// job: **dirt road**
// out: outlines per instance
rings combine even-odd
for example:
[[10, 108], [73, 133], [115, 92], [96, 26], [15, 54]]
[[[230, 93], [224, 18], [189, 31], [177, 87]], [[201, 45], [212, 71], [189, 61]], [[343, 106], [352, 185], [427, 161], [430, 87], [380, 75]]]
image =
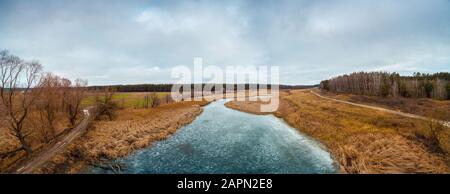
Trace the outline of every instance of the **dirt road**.
[[46, 149], [30, 160], [18, 167], [13, 173], [20, 174], [28, 174], [33, 172], [37, 168], [41, 166], [55, 155], [66, 148], [73, 140], [80, 136], [86, 131], [89, 124], [92, 118], [93, 107], [89, 107], [83, 111], [85, 116], [83, 120], [65, 136], [58, 142]]
[[433, 120], [438, 122], [447, 127], [450, 127], [450, 122], [448, 121], [438, 120], [430, 118], [417, 115], [388, 109], [374, 106], [361, 104], [357, 103], [350, 102], [348, 101], [340, 100], [328, 97], [323, 96], [311, 90], [310, 91], [310, 92], [318, 97], [325, 99], [347, 104], [360, 107], [367, 108], [375, 110], [387, 112], [389, 113], [398, 115], [410, 118], [425, 120]]

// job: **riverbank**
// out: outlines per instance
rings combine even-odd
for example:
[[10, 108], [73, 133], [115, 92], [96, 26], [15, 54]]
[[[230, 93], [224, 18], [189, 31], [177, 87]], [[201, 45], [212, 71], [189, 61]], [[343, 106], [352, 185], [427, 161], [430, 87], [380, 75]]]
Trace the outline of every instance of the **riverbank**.
[[[429, 130], [430, 124], [421, 120], [405, 118], [379, 111], [375, 111], [322, 99], [315, 96], [307, 90], [293, 90], [280, 92], [280, 108], [273, 114], [283, 119], [292, 126], [324, 143], [339, 163], [341, 173], [450, 173], [446, 145], [437, 146], [435, 142], [431, 142]], [[256, 103], [246, 104], [242, 102], [231, 101], [227, 103], [227, 107], [247, 112], [253, 112], [258, 111]], [[449, 134], [444, 133], [440, 138], [447, 139]]]
[[111, 121], [96, 121], [92, 127], [85, 135], [74, 142], [69, 146], [67, 150], [53, 157], [51, 161], [39, 169], [34, 173], [77, 173], [81, 172], [87, 167], [91, 165], [100, 165], [103, 163], [117, 158], [126, 156], [136, 150], [150, 146], [153, 143], [165, 139], [175, 132], [179, 128], [192, 122], [196, 117], [202, 113], [202, 107], [208, 102], [179, 102], [177, 103], [167, 104], [157, 108], [145, 109], [137, 109], [129, 108], [117, 111], [117, 116], [115, 120]]
[[259, 115], [264, 115], [271, 114], [273, 113], [267, 112], [261, 112], [260, 110], [260, 106], [261, 102], [255, 101], [231, 101], [227, 103], [225, 103], [225, 105], [226, 107], [244, 112]]

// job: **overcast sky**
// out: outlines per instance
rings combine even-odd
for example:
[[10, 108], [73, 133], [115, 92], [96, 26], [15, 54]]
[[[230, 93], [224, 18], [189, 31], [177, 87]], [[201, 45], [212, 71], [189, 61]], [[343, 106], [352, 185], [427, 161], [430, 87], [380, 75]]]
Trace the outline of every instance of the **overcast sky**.
[[142, 83], [171, 83], [170, 69], [177, 65], [192, 66], [194, 57], [203, 57], [205, 65], [276, 65], [280, 66], [281, 82], [285, 84], [314, 84], [335, 75], [357, 71], [395, 71], [404, 74], [410, 74], [417, 71], [426, 72], [450, 71], [450, 0], [356, 0], [340, 1], [324, 0], [304, 1], [300, 0], [284, 1], [246, 1], [242, 0], [182, 1], [137, 1], [57, 0], [53, 1], [43, 0], [0, 0], [0, 49], [5, 49], [25, 59], [37, 59], [43, 64], [46, 70], [72, 79], [77, 78], [88, 79], [90, 85]]

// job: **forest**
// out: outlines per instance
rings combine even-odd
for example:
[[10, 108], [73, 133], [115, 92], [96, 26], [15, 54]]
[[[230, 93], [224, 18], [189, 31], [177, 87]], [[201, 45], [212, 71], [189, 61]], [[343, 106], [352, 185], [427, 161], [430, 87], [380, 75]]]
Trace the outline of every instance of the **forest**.
[[336, 93], [347, 93], [352, 94], [373, 96], [390, 97], [422, 98], [430, 98], [440, 100], [450, 100], [450, 73], [446, 72], [441, 72], [432, 74], [415, 72], [412, 76], [402, 76], [398, 73], [378, 72], [354, 72], [356, 73], [347, 74], [335, 77], [328, 80], [325, 80], [320, 83], [320, 88], [324, 90]]

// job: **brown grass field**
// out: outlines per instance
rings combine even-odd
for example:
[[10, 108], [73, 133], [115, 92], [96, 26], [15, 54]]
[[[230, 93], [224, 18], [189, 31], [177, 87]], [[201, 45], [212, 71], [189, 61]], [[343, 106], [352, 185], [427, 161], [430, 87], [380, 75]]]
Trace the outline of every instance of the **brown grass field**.
[[[307, 90], [281, 91], [279, 109], [273, 114], [283, 119], [292, 126], [322, 142], [329, 150], [339, 163], [341, 173], [450, 173], [450, 161], [448, 156], [450, 149], [450, 133], [448, 128], [444, 129], [439, 133], [438, 141], [432, 138], [430, 127], [430, 122], [415, 119], [411, 119], [379, 111], [375, 111], [322, 99], [312, 94]], [[252, 102], [247, 104], [241, 102], [231, 101], [226, 106], [251, 113], [257, 111], [257, 103]], [[436, 124], [432, 127], [443, 127]]]

